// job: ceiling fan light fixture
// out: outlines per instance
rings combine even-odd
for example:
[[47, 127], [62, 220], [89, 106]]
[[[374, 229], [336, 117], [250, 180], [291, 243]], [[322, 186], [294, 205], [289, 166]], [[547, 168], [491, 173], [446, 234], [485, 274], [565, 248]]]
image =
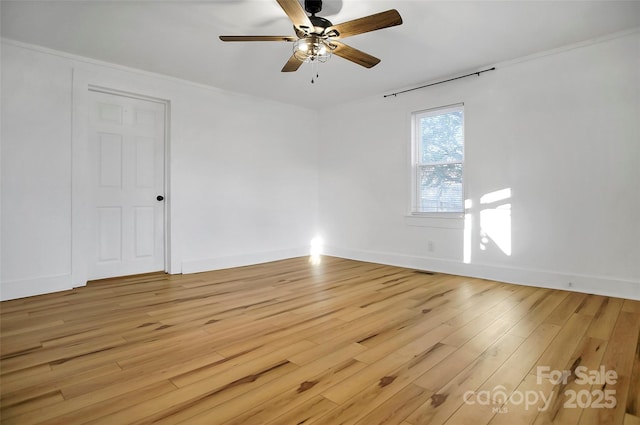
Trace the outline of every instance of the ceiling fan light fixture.
[[312, 36], [301, 38], [294, 43], [293, 48], [293, 53], [296, 58], [302, 62], [318, 62], [325, 63], [331, 56], [332, 48], [328, 41], [318, 36], [312, 35]]

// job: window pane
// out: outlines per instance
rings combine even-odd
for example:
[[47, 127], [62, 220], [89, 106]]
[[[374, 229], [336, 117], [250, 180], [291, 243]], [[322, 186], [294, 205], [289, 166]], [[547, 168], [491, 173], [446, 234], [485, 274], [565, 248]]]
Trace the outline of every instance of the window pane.
[[461, 163], [455, 164], [427, 165], [418, 167], [418, 185], [419, 183], [417, 206], [419, 212], [463, 212], [463, 189], [462, 182], [463, 168]]
[[422, 163], [463, 162], [463, 111], [454, 111], [441, 114], [425, 116], [420, 119], [420, 129], [421, 133], [420, 144]]

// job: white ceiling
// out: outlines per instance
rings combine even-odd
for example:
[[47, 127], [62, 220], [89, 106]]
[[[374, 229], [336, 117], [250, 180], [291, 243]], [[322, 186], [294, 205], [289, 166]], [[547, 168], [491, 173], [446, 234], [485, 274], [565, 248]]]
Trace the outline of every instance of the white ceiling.
[[291, 42], [222, 43], [218, 35], [294, 35], [292, 25], [275, 0], [157, 1], [108, 1], [86, 0], [60, 1], [1, 1], [1, 36], [96, 59], [172, 76], [237, 92], [249, 94], [313, 108], [318, 108], [413, 86], [440, 78], [477, 70], [481, 67], [640, 26], [640, 1], [436, 1], [414, 0], [325, 0], [324, 9], [319, 15], [338, 23], [393, 8], [399, 11], [405, 21], [402, 25], [348, 38], [344, 42], [381, 59], [381, 63], [369, 70], [337, 57], [320, 66], [320, 79], [311, 85], [311, 67], [305, 64], [295, 73], [280, 73], [281, 69], [291, 54]]

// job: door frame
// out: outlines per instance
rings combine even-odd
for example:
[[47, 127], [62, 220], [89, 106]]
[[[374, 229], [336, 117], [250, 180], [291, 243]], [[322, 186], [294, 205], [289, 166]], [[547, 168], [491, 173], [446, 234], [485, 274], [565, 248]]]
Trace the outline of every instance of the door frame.
[[90, 257], [88, 253], [93, 240], [93, 232], [89, 199], [91, 195], [91, 161], [88, 142], [89, 132], [89, 109], [91, 105], [90, 92], [96, 92], [164, 104], [165, 108], [164, 121], [164, 209], [164, 271], [171, 274], [171, 238], [170, 213], [171, 209], [170, 182], [170, 132], [171, 104], [170, 100], [147, 95], [134, 91], [116, 89], [110, 84], [106, 85], [95, 82], [89, 73], [74, 68], [73, 76], [72, 111], [71, 172], [71, 257], [72, 287], [85, 286], [88, 279]]

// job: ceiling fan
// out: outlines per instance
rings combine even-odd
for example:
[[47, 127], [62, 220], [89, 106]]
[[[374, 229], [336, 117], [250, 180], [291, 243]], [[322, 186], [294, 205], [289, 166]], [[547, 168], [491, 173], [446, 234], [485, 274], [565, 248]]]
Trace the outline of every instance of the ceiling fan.
[[304, 10], [298, 0], [276, 0], [293, 23], [296, 36], [254, 36], [250, 35], [238, 36], [220, 36], [221, 40], [226, 42], [275, 41], [293, 42], [293, 53], [282, 69], [282, 72], [295, 72], [304, 62], [325, 62], [333, 54], [367, 68], [371, 68], [379, 63], [380, 59], [338, 41], [347, 37], [390, 27], [402, 24], [402, 19], [397, 10], [393, 9], [371, 15], [335, 25], [328, 20], [317, 15], [322, 9], [322, 0], [305, 0]]

